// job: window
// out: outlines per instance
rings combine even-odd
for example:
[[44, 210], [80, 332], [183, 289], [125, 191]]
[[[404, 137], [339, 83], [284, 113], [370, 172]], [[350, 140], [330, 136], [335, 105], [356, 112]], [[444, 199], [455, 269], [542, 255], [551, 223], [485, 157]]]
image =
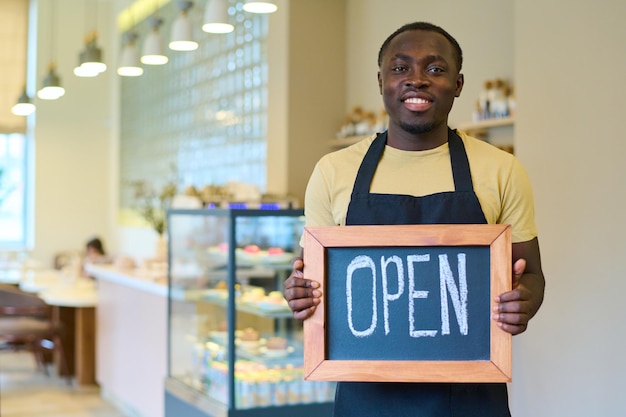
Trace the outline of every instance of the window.
[[27, 248], [29, 240], [30, 224], [28, 207], [30, 203], [27, 166], [28, 166], [28, 140], [26, 136], [18, 133], [12, 134], [0, 134], [0, 250], [23, 250]]

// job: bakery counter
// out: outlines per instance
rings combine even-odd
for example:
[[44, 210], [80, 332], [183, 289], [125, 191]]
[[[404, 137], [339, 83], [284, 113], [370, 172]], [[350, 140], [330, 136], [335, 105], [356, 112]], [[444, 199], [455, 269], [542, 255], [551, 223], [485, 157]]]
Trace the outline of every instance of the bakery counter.
[[97, 280], [98, 304], [96, 320], [96, 380], [100, 385], [104, 396], [130, 415], [141, 417], [164, 417], [164, 383], [167, 372], [167, 286], [165, 278], [160, 278], [149, 271], [138, 269], [118, 269], [110, 265], [91, 265], [86, 267], [86, 272]]
[[138, 290], [146, 293], [150, 293], [158, 296], [167, 297], [167, 282], [166, 271], [152, 270], [141, 268], [131, 268], [123, 269], [110, 265], [88, 265], [85, 266], [85, 271], [91, 276], [100, 280], [104, 280]]
[[170, 210], [168, 220], [171, 267], [169, 273], [169, 281], [174, 289], [169, 295], [169, 369], [166, 384], [165, 405], [167, 417], [193, 416], [214, 417], [318, 417], [332, 415], [334, 388], [332, 382], [304, 381], [302, 322], [295, 319], [282, 294], [283, 283], [292, 270], [291, 260], [299, 250], [298, 244], [304, 225], [303, 210], [270, 210], [211, 209], [207, 210]]

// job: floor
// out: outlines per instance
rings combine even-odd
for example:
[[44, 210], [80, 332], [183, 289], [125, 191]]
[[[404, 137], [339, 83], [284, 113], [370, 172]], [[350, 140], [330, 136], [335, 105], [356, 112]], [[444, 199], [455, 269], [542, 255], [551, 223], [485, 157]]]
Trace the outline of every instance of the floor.
[[118, 409], [101, 397], [99, 389], [95, 387], [79, 387], [67, 385], [66, 380], [58, 377], [52, 368], [49, 377], [37, 369], [33, 355], [27, 352], [0, 351], [0, 417], [126, 417]]

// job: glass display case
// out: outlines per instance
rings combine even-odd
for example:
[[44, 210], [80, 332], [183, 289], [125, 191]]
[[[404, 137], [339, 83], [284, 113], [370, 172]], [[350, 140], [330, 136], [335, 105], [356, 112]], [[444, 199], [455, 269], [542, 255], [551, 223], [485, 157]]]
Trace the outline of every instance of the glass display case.
[[303, 380], [303, 363], [302, 323], [294, 319], [282, 295], [282, 284], [291, 272], [291, 259], [299, 253], [299, 242], [304, 223], [302, 210], [286, 209], [204, 209], [200, 210], [170, 210], [168, 214], [168, 283], [169, 287], [168, 374], [165, 397], [166, 417], [195, 416], [308, 416], [322, 417], [332, 415], [334, 383]]

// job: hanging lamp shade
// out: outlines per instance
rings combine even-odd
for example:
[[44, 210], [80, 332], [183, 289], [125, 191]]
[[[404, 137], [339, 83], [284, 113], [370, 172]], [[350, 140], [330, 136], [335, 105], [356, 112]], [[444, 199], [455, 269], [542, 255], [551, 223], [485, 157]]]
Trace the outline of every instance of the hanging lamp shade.
[[86, 67], [83, 67], [83, 63], [85, 62], [85, 58], [86, 50], [84, 50], [79, 53], [79, 61], [78, 65], [74, 68], [73, 72], [76, 76], [81, 77], [93, 77], [98, 76], [99, 72], [91, 70]]
[[47, 100], [55, 100], [61, 97], [65, 94], [65, 89], [61, 86], [60, 79], [55, 70], [56, 68], [55, 64], [51, 63], [49, 67], [49, 71], [44, 78], [42, 84], [42, 88], [37, 92], [37, 96], [42, 99]]
[[74, 68], [74, 75], [81, 77], [94, 77], [107, 70], [107, 67], [102, 58], [102, 51], [96, 44], [95, 39], [95, 35], [90, 36], [92, 37], [87, 38], [84, 49], [79, 54], [79, 65]]
[[35, 105], [32, 102], [25, 87], [17, 102], [12, 108], [12, 113], [19, 116], [27, 116], [34, 112], [36, 109]]
[[141, 63], [149, 65], [162, 65], [168, 63], [168, 57], [164, 54], [163, 41], [159, 28], [163, 22], [161, 18], [151, 17], [149, 23], [151, 29], [144, 42], [143, 49], [143, 54], [141, 57]]
[[96, 44], [96, 39], [95, 34], [92, 40], [86, 43], [86, 47], [84, 51], [84, 60], [81, 65], [86, 71], [90, 72], [94, 72], [98, 74], [106, 71], [107, 67], [102, 58], [102, 51]]
[[198, 48], [198, 43], [194, 40], [193, 31], [193, 25], [188, 15], [188, 10], [192, 7], [193, 3], [190, 1], [179, 1], [178, 6], [180, 10], [180, 14], [173, 22], [172, 27], [171, 38], [169, 44], [170, 49], [178, 51], [191, 51]]
[[275, 12], [278, 8], [274, 1], [261, 1], [249, 0], [245, 1], [243, 7], [244, 11], [252, 13], [262, 13], [266, 14]]
[[121, 76], [139, 76], [143, 74], [143, 69], [140, 65], [139, 53], [136, 44], [137, 35], [132, 32], [127, 32], [124, 37], [126, 42], [121, 54], [120, 64], [117, 69], [117, 73]]
[[209, 0], [206, 6], [202, 28], [204, 32], [220, 34], [229, 33], [234, 30], [234, 26], [229, 23], [228, 7], [229, 8], [228, 0]]

